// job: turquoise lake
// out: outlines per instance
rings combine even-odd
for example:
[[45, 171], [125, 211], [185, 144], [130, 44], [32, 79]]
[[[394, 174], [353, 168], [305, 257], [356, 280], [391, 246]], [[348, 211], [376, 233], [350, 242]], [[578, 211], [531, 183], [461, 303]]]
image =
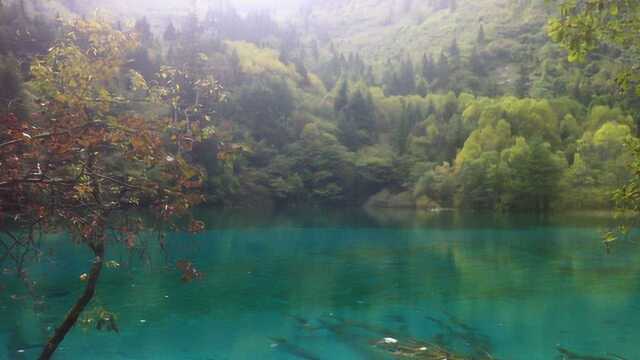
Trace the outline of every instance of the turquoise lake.
[[[600, 240], [602, 231], [616, 222], [604, 214], [583, 214], [542, 216], [385, 211], [370, 213], [360, 210], [289, 210], [268, 215], [261, 212], [201, 210], [197, 216], [207, 221], [207, 230], [195, 237], [181, 233], [168, 234], [166, 255], [153, 246], [143, 259], [120, 249], [112, 249], [108, 258], [123, 264], [119, 270], [105, 269], [93, 306], [102, 306], [117, 315], [118, 333], [76, 327], [63, 343], [55, 359], [389, 359], [394, 355], [377, 346], [384, 338], [437, 344], [474, 358], [486, 350], [496, 359], [560, 359], [557, 347], [581, 354], [629, 359], [640, 359], [640, 245], [620, 245], [607, 255]], [[60, 236], [49, 239], [42, 260], [27, 269], [37, 284], [34, 290], [47, 298], [43, 303], [35, 301], [8, 268], [0, 276], [0, 359], [31, 359], [84, 287], [78, 276], [89, 268], [89, 252]], [[183, 258], [192, 262], [205, 275], [199, 280], [184, 284], [174, 264]]]

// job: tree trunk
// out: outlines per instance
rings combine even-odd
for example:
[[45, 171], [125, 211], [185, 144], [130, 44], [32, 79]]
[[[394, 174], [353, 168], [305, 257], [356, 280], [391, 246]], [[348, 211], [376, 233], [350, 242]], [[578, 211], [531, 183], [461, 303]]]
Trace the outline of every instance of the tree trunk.
[[66, 316], [63, 322], [55, 331], [54, 335], [49, 339], [38, 360], [49, 360], [66, 335], [75, 324], [79, 316], [90, 302], [94, 296], [97, 283], [103, 266], [104, 258], [104, 244], [102, 243], [93, 248], [96, 256], [88, 277], [85, 289], [81, 297], [76, 302]]

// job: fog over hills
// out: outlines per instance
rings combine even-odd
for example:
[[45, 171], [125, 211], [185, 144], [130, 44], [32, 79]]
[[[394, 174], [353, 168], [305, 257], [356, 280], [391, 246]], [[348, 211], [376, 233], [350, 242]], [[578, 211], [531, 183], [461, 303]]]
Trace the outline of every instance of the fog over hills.
[[415, 59], [420, 58], [424, 52], [436, 54], [450, 45], [452, 40], [456, 40], [463, 50], [473, 43], [481, 26], [483, 26], [488, 38], [496, 40], [495, 45], [519, 46], [519, 44], [502, 44], [504, 33], [511, 33], [506, 41], [513, 41], [513, 33], [541, 32], [544, 24], [545, 12], [551, 7], [542, 0], [515, 1], [507, 0], [339, 0], [322, 1], [314, 0], [138, 0], [134, 2], [123, 0], [73, 0], [42, 2], [35, 0], [26, 0], [27, 7], [46, 6], [51, 8], [48, 13], [67, 13], [70, 8], [74, 13], [93, 14], [97, 9], [111, 14], [123, 20], [135, 20], [145, 16], [156, 32], [163, 31], [169, 20], [179, 24], [181, 18], [192, 13], [204, 19], [209, 9], [233, 8], [240, 14], [261, 11], [266, 11], [281, 24], [296, 24], [299, 32], [307, 39], [315, 38], [322, 44], [328, 44], [328, 39], [337, 50], [347, 53], [359, 53], [376, 67], [380, 67], [391, 57], [408, 55]]

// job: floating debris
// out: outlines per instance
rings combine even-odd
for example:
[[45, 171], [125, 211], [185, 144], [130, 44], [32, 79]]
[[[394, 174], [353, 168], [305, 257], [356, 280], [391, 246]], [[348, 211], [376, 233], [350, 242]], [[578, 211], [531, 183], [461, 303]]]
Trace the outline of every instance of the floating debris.
[[386, 337], [383, 339], [384, 343], [389, 344], [394, 344], [398, 343], [398, 340], [390, 337]]

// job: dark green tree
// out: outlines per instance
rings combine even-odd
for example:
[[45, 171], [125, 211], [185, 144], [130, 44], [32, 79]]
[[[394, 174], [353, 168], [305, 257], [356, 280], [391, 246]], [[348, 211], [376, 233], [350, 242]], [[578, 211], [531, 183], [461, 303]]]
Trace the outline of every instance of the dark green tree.
[[312, 56], [315, 61], [318, 61], [320, 56], [319, 51], [318, 43], [317, 40], [313, 39], [311, 43], [311, 50]]
[[531, 153], [526, 164], [528, 169], [527, 174], [531, 192], [530, 196], [531, 204], [526, 207], [539, 211], [545, 211], [549, 210], [553, 199], [557, 194], [556, 190], [563, 170], [554, 158], [554, 154], [551, 152], [550, 145], [539, 139], [534, 139], [531, 145]]
[[394, 144], [397, 152], [401, 155], [406, 154], [409, 136], [416, 125], [421, 120], [421, 116], [419, 107], [412, 104], [405, 104], [402, 111], [399, 122], [394, 134]]
[[470, 68], [474, 74], [478, 76], [482, 76], [486, 75], [486, 69], [484, 60], [482, 56], [478, 51], [476, 47], [473, 47], [469, 59], [469, 64]]
[[437, 70], [433, 59], [431, 55], [427, 56], [426, 54], [423, 55], [422, 64], [422, 74], [425, 79], [430, 83], [432, 83], [436, 77], [437, 75]]
[[300, 84], [303, 86], [309, 86], [310, 84], [309, 76], [308, 71], [305, 66], [302, 60], [298, 59], [294, 59], [294, 63], [296, 70], [296, 72], [300, 75], [302, 79]]
[[269, 77], [255, 80], [248, 84], [242, 86], [235, 101], [236, 109], [234, 115], [250, 129], [252, 136], [258, 141], [264, 140], [270, 145], [281, 148], [291, 142], [293, 135], [293, 129], [290, 123], [291, 114], [294, 109], [294, 101], [289, 87], [284, 80]]
[[446, 56], [444, 52], [441, 52], [440, 56], [437, 63], [435, 67], [436, 71], [437, 87], [441, 89], [445, 89], [449, 87], [449, 79], [451, 70], [448, 57]]
[[131, 60], [128, 64], [128, 67], [142, 74], [145, 79], [152, 79], [158, 72], [160, 68], [151, 57], [150, 53], [148, 49], [142, 46], [140, 46], [132, 52], [131, 56]]
[[170, 42], [177, 40], [177, 32], [172, 22], [169, 22], [164, 32], [163, 37], [165, 41]]
[[416, 83], [414, 67], [411, 60], [408, 56], [401, 64], [400, 70], [398, 78], [398, 83], [397, 94], [402, 95], [407, 95], [415, 93]]
[[341, 111], [346, 107], [349, 102], [349, 90], [347, 81], [343, 81], [341, 85], [337, 95], [334, 101], [334, 111], [337, 113]]
[[140, 36], [140, 41], [143, 47], [150, 47], [153, 42], [154, 38], [150, 25], [146, 17], [142, 17], [136, 21], [134, 27], [136, 31]]
[[350, 98], [348, 103], [343, 109], [339, 115], [339, 122], [338, 124], [341, 135], [342, 143], [348, 148], [352, 150], [356, 150], [365, 145], [371, 144], [375, 139], [375, 109], [371, 99], [370, 95], [365, 96], [359, 89]]
[[376, 82], [375, 77], [372, 66], [367, 66], [367, 68], [365, 76], [365, 81], [369, 87], [375, 85]]
[[529, 94], [530, 82], [530, 71], [528, 67], [525, 63], [521, 63], [518, 70], [518, 76], [515, 83], [515, 95], [520, 98], [524, 98]]
[[236, 49], [233, 49], [229, 57], [229, 74], [230, 78], [225, 81], [230, 84], [240, 84], [242, 81], [242, 69], [241, 65], [240, 58]]
[[478, 47], [482, 49], [486, 44], [486, 39], [483, 25], [481, 24], [479, 28], [476, 40], [476, 44]]
[[457, 41], [458, 40], [454, 38], [451, 43], [448, 49], [449, 60], [451, 61], [452, 65], [456, 66], [460, 61], [460, 50]]

